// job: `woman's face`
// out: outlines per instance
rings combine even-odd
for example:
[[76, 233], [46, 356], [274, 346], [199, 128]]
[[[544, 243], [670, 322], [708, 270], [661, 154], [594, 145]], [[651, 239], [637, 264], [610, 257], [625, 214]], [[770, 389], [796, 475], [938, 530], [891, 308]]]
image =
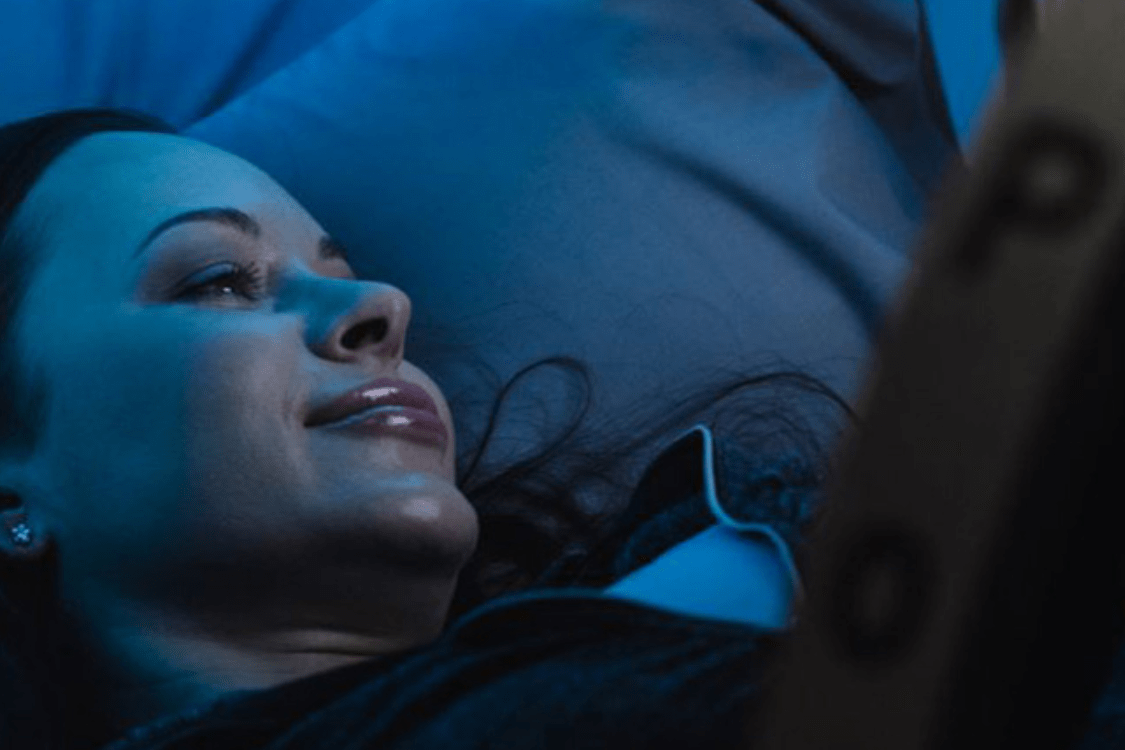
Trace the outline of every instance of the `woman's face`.
[[[278, 184], [242, 159], [196, 141], [171, 135], [115, 132], [89, 136], [59, 158], [41, 178], [16, 217], [18, 228], [36, 233], [44, 252], [17, 321], [17, 344], [27, 376], [46, 385], [50, 409], [43, 441], [30, 460], [6, 464], [0, 480], [23, 489], [32, 528], [57, 542], [64, 596], [89, 609], [128, 602], [169, 611], [182, 606], [237, 631], [242, 612], [265, 613], [282, 627], [310, 628], [354, 615], [357, 627], [388, 617], [401, 623], [449, 601], [456, 575], [476, 544], [476, 516], [454, 483], [454, 445], [449, 408], [433, 381], [402, 358], [410, 301], [395, 287], [356, 279], [344, 258], [322, 249], [323, 229]], [[443, 445], [414, 435], [374, 433], [306, 424], [312, 411], [379, 376], [421, 385], [436, 404], [449, 439]], [[203, 219], [178, 224], [144, 242], [163, 221], [198, 209], [236, 209], [252, 219], [257, 229]]]

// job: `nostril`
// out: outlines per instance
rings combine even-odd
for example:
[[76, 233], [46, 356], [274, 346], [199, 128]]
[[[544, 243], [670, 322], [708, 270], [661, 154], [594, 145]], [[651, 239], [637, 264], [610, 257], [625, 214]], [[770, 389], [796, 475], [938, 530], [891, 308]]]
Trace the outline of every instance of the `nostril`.
[[365, 321], [354, 326], [346, 332], [341, 341], [342, 345], [349, 349], [357, 349], [363, 344], [365, 339], [370, 339], [372, 343], [379, 343], [386, 337], [388, 330], [388, 323], [384, 317]]

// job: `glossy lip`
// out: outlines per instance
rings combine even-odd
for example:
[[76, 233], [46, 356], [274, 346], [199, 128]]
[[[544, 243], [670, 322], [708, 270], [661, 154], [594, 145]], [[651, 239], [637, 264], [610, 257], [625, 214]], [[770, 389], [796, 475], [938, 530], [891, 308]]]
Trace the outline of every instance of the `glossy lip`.
[[444, 451], [448, 441], [448, 434], [444, 424], [437, 415], [427, 410], [412, 407], [383, 405], [366, 409], [343, 420], [329, 423], [325, 426], [330, 429], [340, 429], [375, 436], [394, 436], [437, 446]]
[[[445, 429], [434, 401], [422, 387], [405, 381], [391, 378], [378, 378], [346, 393], [327, 403], [312, 410], [306, 420], [305, 427], [314, 427], [340, 422], [352, 416], [379, 406], [407, 407], [403, 414], [409, 418], [414, 410], [427, 412]], [[430, 419], [417, 415], [417, 419], [430, 423]], [[354, 424], [361, 424], [368, 420], [355, 420]]]

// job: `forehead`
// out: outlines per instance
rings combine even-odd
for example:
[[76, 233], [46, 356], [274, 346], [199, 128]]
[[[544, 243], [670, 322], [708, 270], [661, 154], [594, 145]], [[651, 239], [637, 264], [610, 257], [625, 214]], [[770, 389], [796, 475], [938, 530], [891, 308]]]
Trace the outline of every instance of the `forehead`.
[[54, 162], [40, 181], [55, 191], [85, 193], [92, 179], [125, 198], [162, 202], [200, 198], [207, 199], [224, 190], [238, 194], [258, 192], [283, 192], [270, 178], [250, 163], [232, 154], [204, 143], [178, 135], [138, 132], [108, 132], [94, 134], [77, 142]]
[[248, 162], [222, 150], [188, 138], [166, 134], [135, 132], [108, 132], [85, 137], [56, 159], [38, 180], [21, 209], [43, 239], [58, 249], [77, 244], [82, 246], [119, 247], [127, 256], [155, 225], [176, 214], [196, 208], [226, 206], [241, 208], [259, 215], [291, 215], [301, 211], [293, 199], [267, 175]]

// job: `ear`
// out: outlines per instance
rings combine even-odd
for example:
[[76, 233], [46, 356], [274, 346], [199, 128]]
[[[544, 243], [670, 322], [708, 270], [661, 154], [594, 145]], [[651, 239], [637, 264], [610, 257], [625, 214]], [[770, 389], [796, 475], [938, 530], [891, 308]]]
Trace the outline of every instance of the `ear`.
[[13, 483], [0, 483], [0, 558], [13, 563], [37, 561], [46, 554], [48, 547], [48, 535], [36, 512], [28, 505], [26, 493]]

